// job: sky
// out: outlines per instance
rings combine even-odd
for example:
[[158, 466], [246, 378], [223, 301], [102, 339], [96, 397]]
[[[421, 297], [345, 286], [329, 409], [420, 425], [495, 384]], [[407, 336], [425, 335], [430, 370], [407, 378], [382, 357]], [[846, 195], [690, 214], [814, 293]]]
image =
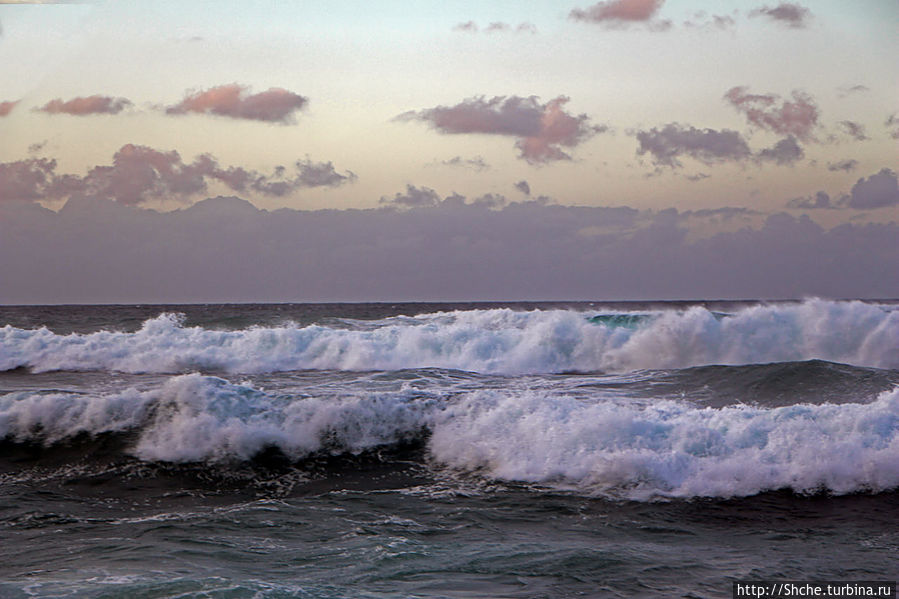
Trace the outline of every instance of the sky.
[[301, 3], [208, 1], [0, 2], [0, 303], [780, 298], [808, 297], [899, 297], [899, 100], [899, 4], [894, 0], [807, 0], [803, 2], [670, 0], [435, 2], [308, 0]]

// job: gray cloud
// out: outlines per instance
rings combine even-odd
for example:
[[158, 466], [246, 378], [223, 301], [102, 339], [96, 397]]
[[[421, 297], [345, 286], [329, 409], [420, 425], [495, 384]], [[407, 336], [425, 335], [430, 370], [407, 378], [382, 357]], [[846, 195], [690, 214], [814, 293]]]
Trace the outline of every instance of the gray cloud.
[[[683, 26], [689, 28], [712, 29], [725, 30], [730, 29], [736, 26], [736, 21], [734, 17], [729, 15], [709, 15], [703, 11], [699, 11], [692, 16], [690, 20], [684, 21]], [[733, 14], [736, 15], [736, 10]]]
[[869, 138], [866, 134], [865, 127], [857, 122], [846, 120], [839, 122], [840, 128], [849, 136], [858, 141], [868, 140]]
[[889, 133], [890, 137], [894, 139], [899, 139], [899, 114], [893, 114], [888, 117], [884, 123], [887, 128], [893, 128]]
[[791, 165], [804, 157], [804, 151], [793, 136], [789, 136], [777, 142], [772, 148], [764, 149], [757, 153], [756, 158], [761, 161], [768, 161], [773, 162], [779, 165]]
[[0, 164], [0, 198], [11, 200], [61, 199], [82, 195], [113, 199], [118, 202], [132, 205], [159, 198], [186, 201], [192, 196], [206, 192], [208, 181], [217, 181], [237, 192], [250, 191], [272, 196], [283, 196], [301, 188], [335, 186], [355, 181], [356, 177], [352, 172], [340, 175], [331, 162], [317, 163], [307, 159], [296, 161], [292, 173], [283, 167], [277, 167], [272, 174], [267, 175], [240, 167], [221, 167], [213, 156], [206, 154], [199, 156], [189, 163], [183, 161], [176, 151], [161, 151], [144, 146], [128, 144], [116, 151], [111, 165], [95, 166], [83, 177], [56, 173], [56, 161], [43, 158], [36, 158]]
[[871, 90], [866, 85], [857, 84], [855, 85], [848, 85], [840, 86], [837, 90], [838, 96], [842, 98], [854, 94], [865, 93]]
[[787, 202], [787, 207], [793, 209], [833, 209], [839, 207], [831, 201], [830, 195], [823, 191], [819, 191], [812, 197], [793, 198]]
[[431, 127], [444, 134], [484, 134], [509, 136], [518, 138], [515, 145], [520, 151], [520, 157], [533, 164], [572, 159], [560, 147], [575, 147], [596, 133], [607, 131], [608, 127], [591, 125], [587, 114], [573, 115], [565, 111], [564, 106], [570, 98], [560, 96], [546, 103], [540, 103], [537, 97], [497, 96], [489, 99], [482, 97], [469, 98], [453, 106], [439, 106], [418, 111], [409, 111], [395, 118], [399, 121], [419, 121], [428, 123]]
[[688, 156], [706, 164], [745, 160], [752, 155], [748, 145], [740, 133], [730, 130], [697, 129], [691, 126], [683, 126], [676, 123], [670, 123], [661, 128], [655, 128], [636, 132], [636, 137], [639, 145], [637, 151], [638, 155], [650, 154], [656, 164], [675, 168], [682, 167], [679, 157]]
[[512, 202], [501, 208], [450, 198], [431, 206], [406, 210], [395, 209], [299, 211], [284, 208], [270, 213], [234, 197], [208, 200], [165, 214], [99, 199], [74, 198], [58, 214], [33, 203], [0, 202], [0, 255], [15, 257], [0, 262], [0, 303], [283, 301], [346, 301], [679, 298], [717, 298], [829, 296], [896, 297], [899, 293], [899, 279], [885, 274], [899, 272], [899, 255], [895, 250], [899, 225], [843, 225], [826, 231], [806, 218], [772, 214], [763, 224], [706, 237], [691, 237], [689, 223], [698, 219], [743, 218], [742, 209], [722, 209], [712, 213], [642, 212], [629, 208], [544, 205], [538, 202]]
[[879, 172], [866, 178], [860, 178], [852, 188], [847, 203], [849, 207], [859, 209], [874, 209], [899, 205], [899, 185], [896, 172], [885, 168]]
[[412, 208], [433, 207], [441, 203], [441, 198], [433, 189], [425, 187], [419, 188], [408, 183], [405, 191], [396, 193], [393, 198], [381, 197], [380, 203], [393, 205], [401, 207]]
[[859, 163], [856, 159], [845, 159], [832, 163], [828, 163], [827, 168], [829, 171], [834, 172], [841, 171], [850, 172], [854, 171], [857, 167]]
[[442, 161], [441, 164], [448, 166], [472, 168], [477, 171], [482, 171], [491, 168], [481, 155], [469, 159], [465, 159], [460, 156], [456, 156], [450, 159]]
[[786, 2], [782, 2], [774, 7], [763, 6], [748, 13], [750, 17], [765, 17], [772, 21], [786, 25], [787, 27], [796, 29], [806, 27], [809, 23], [812, 17], [811, 11], [799, 4]]
[[526, 195], [529, 196], [531, 192], [530, 186], [526, 180], [522, 180], [515, 183], [514, 186], [517, 190]]
[[247, 86], [235, 83], [215, 87], [205, 90], [188, 93], [181, 102], [166, 109], [167, 114], [178, 114], [195, 113], [216, 115], [239, 119], [245, 119], [286, 124], [291, 122], [295, 113], [305, 107], [308, 102], [308, 98], [281, 88], [274, 88], [255, 94], [250, 94]]
[[885, 208], [899, 205], [899, 184], [896, 173], [890, 169], [886, 168], [866, 178], [860, 178], [853, 186], [849, 194], [845, 194], [835, 201], [825, 191], [819, 191], [813, 197], [792, 199], [787, 203], [787, 207], [800, 209], [833, 208], [848, 208], [862, 210]]

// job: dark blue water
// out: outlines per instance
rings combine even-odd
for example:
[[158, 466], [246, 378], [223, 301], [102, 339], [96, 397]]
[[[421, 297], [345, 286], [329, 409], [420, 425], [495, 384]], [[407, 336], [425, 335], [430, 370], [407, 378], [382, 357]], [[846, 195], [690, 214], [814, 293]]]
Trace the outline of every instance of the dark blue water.
[[899, 574], [899, 315], [895, 303], [809, 301], [798, 303], [432, 304], [26, 307], [0, 307], [0, 416], [0, 597], [730, 597], [732, 580], [896, 580]]

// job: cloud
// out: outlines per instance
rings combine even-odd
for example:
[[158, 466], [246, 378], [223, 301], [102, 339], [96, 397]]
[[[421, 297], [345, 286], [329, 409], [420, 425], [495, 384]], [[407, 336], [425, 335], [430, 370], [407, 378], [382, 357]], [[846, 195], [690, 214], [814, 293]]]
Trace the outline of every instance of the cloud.
[[839, 171], [850, 172], [854, 171], [857, 167], [859, 163], [856, 159], [845, 159], [832, 163], [828, 163], [827, 167], [828, 171], [835, 172]]
[[847, 120], [839, 122], [839, 125], [846, 134], [858, 141], [868, 140], [869, 138], [866, 134], [864, 126], [858, 123]]
[[792, 92], [793, 101], [781, 100], [780, 96], [773, 94], [749, 94], [746, 86], [738, 86], [730, 89], [724, 97], [734, 108], [745, 115], [749, 123], [763, 129], [783, 135], [792, 135], [801, 140], [808, 141], [812, 139], [812, 132], [818, 122], [819, 112], [814, 100], [808, 95], [797, 90]]
[[504, 207], [507, 203], [507, 198], [501, 194], [488, 193], [474, 199], [471, 205], [474, 206], [487, 208], [492, 210]]
[[527, 196], [529, 196], [531, 192], [530, 186], [526, 180], [522, 180], [515, 183], [514, 186], [517, 190], [521, 192]]
[[738, 209], [701, 213], [638, 211], [631, 208], [547, 205], [532, 201], [508, 203], [501, 208], [449, 200], [421, 209], [399, 210], [386, 206], [368, 210], [264, 211], [236, 198], [215, 198], [163, 214], [107, 201], [74, 198], [58, 213], [33, 204], [0, 203], [0, 255], [14, 257], [0, 262], [0, 303], [145, 303], [240, 301], [455, 301], [529, 299], [564, 300], [720, 298], [829, 296], [834, 297], [896, 297], [899, 293], [899, 257], [895, 249], [899, 225], [845, 225], [826, 230], [806, 218], [779, 214], [714, 235], [693, 236], [691, 226], [705, 227], [708, 219], [743, 218]]
[[899, 139], [899, 114], [893, 114], [888, 117], [884, 123], [887, 128], [893, 128], [889, 133], [890, 137], [894, 139]]
[[393, 198], [381, 197], [380, 204], [391, 204], [397, 206], [409, 208], [413, 208], [432, 207], [437, 205], [441, 202], [441, 198], [433, 189], [425, 187], [420, 188], [407, 183], [405, 192], [397, 192]]
[[896, 173], [890, 169], [884, 168], [879, 172], [866, 178], [860, 178], [851, 189], [847, 204], [850, 208], [863, 209], [874, 209], [899, 205], [899, 184]]
[[126, 98], [97, 95], [86, 97], [77, 97], [67, 101], [60, 99], [53, 99], [43, 106], [34, 110], [52, 114], [66, 114], [80, 116], [99, 114], [117, 114], [133, 104]]
[[810, 10], [798, 4], [786, 2], [783, 2], [774, 7], [763, 6], [748, 13], [750, 17], [763, 17], [795, 29], [806, 27], [811, 19], [812, 15]]
[[[495, 21], [488, 24], [484, 29], [485, 34], [500, 33], [525, 33], [536, 34], [537, 30], [536, 26], [529, 22], [522, 22], [515, 26], [505, 22]], [[459, 23], [453, 27], [453, 31], [469, 33], [478, 33], [479, 27], [474, 21], [470, 21]]]
[[853, 186], [849, 194], [845, 194], [836, 201], [832, 201], [830, 195], [823, 191], [817, 192], [815, 196], [810, 198], [798, 198], [791, 200], [786, 204], [790, 208], [810, 209], [821, 208], [848, 208], [862, 210], [885, 208], [899, 205], [899, 184], [896, 173], [890, 169], [886, 168], [866, 178], [860, 178]]
[[779, 165], [791, 165], [804, 157], [804, 152], [795, 139], [792, 135], [778, 141], [773, 147], [761, 150], [755, 157], [760, 161], [768, 161], [773, 162]]
[[482, 171], [490, 168], [489, 164], [480, 155], [469, 159], [465, 159], [460, 156], [456, 156], [450, 159], [442, 161], [441, 164], [448, 166], [472, 168], [477, 171]]
[[831, 202], [830, 196], [825, 191], [819, 191], [813, 197], [797, 198], [792, 199], [787, 202], [787, 207], [793, 209], [833, 209], [838, 207]]
[[196, 113], [217, 115], [232, 118], [284, 123], [292, 122], [294, 114], [308, 103], [308, 98], [281, 88], [274, 88], [255, 94], [250, 94], [247, 86], [234, 83], [211, 88], [207, 90], [188, 93], [181, 102], [166, 109], [166, 114], [177, 114]]
[[837, 90], [838, 96], [842, 98], [846, 97], [853, 94], [861, 93], [865, 93], [871, 90], [867, 86], [859, 84], [854, 85], [848, 85], [840, 86]]
[[624, 27], [634, 23], [647, 23], [653, 25], [657, 29], [667, 29], [670, 25], [670, 21], [652, 21], [664, 2], [664, 0], [608, 0], [610, 1], [599, 2], [585, 9], [576, 8], [570, 11], [569, 18], [578, 21], [600, 24], [614, 28]]
[[44, 141], [33, 143], [28, 146], [27, 150], [29, 154], [35, 154], [41, 151], [47, 144], [49, 140], [42, 140]]
[[17, 101], [4, 101], [0, 102], [0, 117], [4, 117], [9, 115], [10, 113], [15, 107], [19, 103], [18, 99]]
[[52, 184], [55, 178], [56, 161], [42, 158], [33, 158], [14, 162], [0, 163], [0, 199], [11, 200], [24, 200], [31, 201], [43, 199], [45, 192]]
[[635, 132], [639, 145], [637, 151], [638, 155], [650, 154], [656, 164], [676, 168], [683, 166], [678, 157], [687, 156], [706, 164], [745, 160], [751, 156], [750, 148], [740, 133], [730, 130], [699, 129], [674, 123], [670, 123], [661, 128], [655, 128]]
[[468, 32], [477, 32], [478, 28], [477, 24], [473, 21], [470, 20], [466, 22], [460, 23], [453, 27], [453, 31]]
[[708, 15], [703, 11], [699, 11], [689, 20], [683, 22], [683, 26], [687, 28], [712, 29], [727, 30], [736, 26], [736, 21], [734, 17], [727, 15]]
[[422, 121], [443, 134], [477, 134], [504, 135], [518, 138], [515, 145], [520, 150], [520, 157], [533, 164], [572, 159], [560, 147], [575, 147], [596, 133], [607, 131], [607, 127], [590, 125], [587, 114], [573, 115], [565, 111], [564, 106], [569, 100], [567, 96], [560, 96], [544, 104], [540, 103], [537, 97], [498, 96], [488, 99], [482, 96], [467, 99], [453, 106], [438, 106], [434, 108], [407, 112], [395, 118], [400, 121]]
[[271, 196], [282, 196], [302, 188], [334, 186], [355, 181], [356, 176], [350, 172], [343, 174], [338, 173], [331, 162], [316, 163], [307, 159], [295, 162], [292, 174], [283, 167], [277, 167], [272, 174], [266, 175], [239, 167], [221, 167], [213, 156], [206, 154], [200, 155], [191, 163], [185, 163], [176, 151], [162, 151], [144, 146], [128, 144], [121, 147], [115, 154], [111, 165], [94, 166], [84, 177], [68, 174], [60, 175], [55, 172], [57, 161], [40, 158], [35, 158], [9, 163], [0, 163], [0, 197], [12, 200], [55, 200], [75, 196], [89, 196], [111, 199], [123, 204], [137, 205], [152, 199], [168, 199], [186, 201], [192, 196], [206, 192], [208, 181], [218, 181], [234, 191], [250, 191]]

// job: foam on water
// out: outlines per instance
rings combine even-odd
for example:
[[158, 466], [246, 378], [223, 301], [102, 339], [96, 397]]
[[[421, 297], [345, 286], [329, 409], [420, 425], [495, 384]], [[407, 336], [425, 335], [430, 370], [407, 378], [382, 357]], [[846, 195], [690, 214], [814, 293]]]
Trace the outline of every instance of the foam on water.
[[102, 395], [15, 393], [0, 396], [0, 438], [53, 444], [80, 435], [134, 430], [137, 438], [130, 451], [142, 460], [177, 462], [207, 461], [226, 468], [229, 461], [245, 460], [272, 446], [295, 459], [321, 453], [355, 453], [414, 440], [425, 440], [434, 465], [498, 480], [532, 483], [592, 495], [643, 500], [665, 497], [733, 497], [786, 488], [799, 492], [827, 491], [838, 494], [899, 488], [899, 389], [882, 393], [872, 404], [798, 404], [774, 409], [741, 405], [710, 409], [675, 400], [633, 400], [617, 396], [602, 396], [590, 401], [551, 391], [478, 390], [447, 397], [408, 388], [386, 393], [368, 393], [322, 398], [271, 394], [247, 385], [236, 385], [219, 378], [194, 374], [173, 377], [158, 389]]
[[724, 318], [701, 307], [655, 313], [644, 319], [624, 319], [628, 326], [616, 326], [613, 321], [592, 322], [589, 313], [562, 310], [519, 312], [506, 309], [464, 311], [392, 318], [346, 327], [312, 326], [253, 327], [233, 332], [183, 326], [177, 314], [163, 314], [146, 322], [138, 332], [101, 331], [88, 334], [57, 335], [45, 328], [29, 330], [6, 326], [0, 330], [0, 371], [26, 367], [36, 372], [59, 370], [110, 370], [133, 373], [181, 373], [196, 370], [254, 373], [314, 369], [353, 370], [389, 370], [430, 367], [509, 374], [585, 371], [625, 372], [640, 369], [662, 369], [714, 364], [746, 364], [817, 359], [878, 368], [899, 368], [899, 312], [860, 302], [809, 300], [798, 304], [750, 306]]

